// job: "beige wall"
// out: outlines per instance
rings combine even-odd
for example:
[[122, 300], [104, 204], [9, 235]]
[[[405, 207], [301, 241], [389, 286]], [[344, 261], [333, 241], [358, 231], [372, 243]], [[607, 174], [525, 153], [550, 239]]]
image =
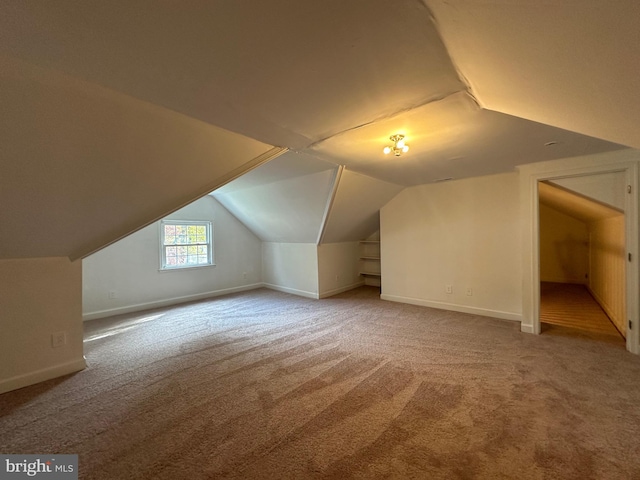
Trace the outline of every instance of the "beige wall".
[[[522, 303], [521, 283], [522, 273], [518, 174], [509, 173], [443, 183], [422, 185], [405, 189], [381, 209], [382, 298], [390, 300], [519, 320]], [[454, 293], [446, 294], [445, 285], [452, 285]], [[472, 288], [472, 296], [466, 294], [468, 288]]]
[[587, 224], [541, 203], [539, 212], [540, 238], [540, 281], [567, 283], [587, 283], [589, 249], [588, 245], [589, 239]]
[[[0, 393], [77, 371], [85, 367], [83, 356], [83, 339], [81, 293], [81, 262], [71, 262], [65, 257], [40, 258], [0, 260], [0, 324], [1, 328], [0, 343]], [[53, 349], [51, 335], [63, 331], [67, 342], [59, 347]]]
[[625, 219], [624, 214], [592, 222], [588, 225], [591, 239], [589, 287], [593, 295], [598, 301], [621, 333], [626, 334], [625, 264]]

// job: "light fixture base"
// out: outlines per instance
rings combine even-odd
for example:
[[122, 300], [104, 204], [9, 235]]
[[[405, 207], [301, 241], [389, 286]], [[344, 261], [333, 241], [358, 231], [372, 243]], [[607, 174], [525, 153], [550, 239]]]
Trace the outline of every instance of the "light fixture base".
[[394, 145], [387, 146], [382, 150], [386, 154], [393, 152], [394, 156], [398, 157], [405, 153], [409, 150], [409, 146], [405, 144], [404, 140], [405, 136], [402, 134], [394, 134], [389, 137], [393, 144]]

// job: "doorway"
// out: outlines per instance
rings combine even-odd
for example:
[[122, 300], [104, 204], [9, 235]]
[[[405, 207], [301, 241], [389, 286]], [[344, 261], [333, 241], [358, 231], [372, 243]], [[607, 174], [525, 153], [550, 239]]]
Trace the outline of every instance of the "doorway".
[[625, 189], [625, 175], [621, 172], [576, 178], [569, 181], [542, 181], [538, 182], [539, 214], [540, 301], [540, 319], [543, 333], [545, 326], [554, 325], [584, 333], [600, 335], [623, 342], [626, 335], [625, 229], [624, 196], [616, 193]]
[[520, 166], [521, 197], [523, 229], [522, 242], [523, 267], [521, 331], [536, 334], [541, 334], [540, 309], [540, 261], [539, 238], [539, 206], [538, 183], [542, 181], [555, 181], [621, 172], [625, 180], [625, 189], [622, 193], [626, 220], [624, 228], [625, 232], [625, 287], [627, 293], [625, 303], [625, 320], [627, 324], [626, 349], [635, 354], [640, 354], [638, 319], [640, 303], [639, 291], [640, 285], [638, 255], [638, 164], [640, 153], [632, 150], [580, 157]]

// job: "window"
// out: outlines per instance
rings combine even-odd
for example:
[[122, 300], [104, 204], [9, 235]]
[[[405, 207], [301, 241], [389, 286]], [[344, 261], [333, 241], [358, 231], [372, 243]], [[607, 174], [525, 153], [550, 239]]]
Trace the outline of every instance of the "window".
[[177, 269], [209, 265], [213, 265], [212, 244], [212, 229], [211, 222], [205, 221], [180, 221], [162, 220], [160, 226], [161, 264], [161, 270]]

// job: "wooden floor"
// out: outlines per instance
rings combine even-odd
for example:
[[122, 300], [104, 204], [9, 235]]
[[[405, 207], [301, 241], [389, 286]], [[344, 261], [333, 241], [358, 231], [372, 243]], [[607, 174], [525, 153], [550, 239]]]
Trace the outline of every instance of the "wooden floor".
[[584, 285], [541, 282], [541, 299], [540, 318], [543, 333], [561, 330], [566, 331], [571, 330], [577, 333], [596, 335], [602, 339], [616, 343], [624, 344], [624, 339], [600, 306], [593, 298]]

